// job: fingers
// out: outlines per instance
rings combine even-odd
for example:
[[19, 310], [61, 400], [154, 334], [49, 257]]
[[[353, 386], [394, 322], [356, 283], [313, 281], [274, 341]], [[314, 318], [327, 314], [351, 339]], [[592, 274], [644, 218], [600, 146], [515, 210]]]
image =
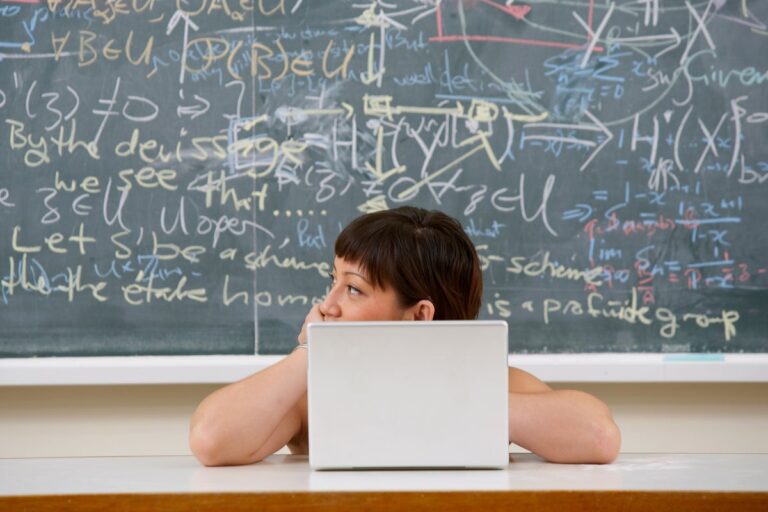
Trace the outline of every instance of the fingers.
[[311, 322], [321, 322], [325, 320], [323, 315], [320, 311], [319, 304], [315, 304], [310, 310], [305, 319], [304, 323], [300, 332], [297, 339], [300, 344], [305, 344], [307, 341], [307, 325]]

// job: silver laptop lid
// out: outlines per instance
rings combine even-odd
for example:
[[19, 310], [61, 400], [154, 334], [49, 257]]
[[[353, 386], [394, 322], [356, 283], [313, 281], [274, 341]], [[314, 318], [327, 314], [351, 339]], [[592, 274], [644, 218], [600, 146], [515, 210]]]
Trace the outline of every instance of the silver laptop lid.
[[314, 469], [421, 467], [505, 467], [508, 463], [507, 323], [503, 321], [470, 321], [394, 322], [337, 322], [313, 323], [308, 326], [309, 359], [308, 374], [309, 460]]

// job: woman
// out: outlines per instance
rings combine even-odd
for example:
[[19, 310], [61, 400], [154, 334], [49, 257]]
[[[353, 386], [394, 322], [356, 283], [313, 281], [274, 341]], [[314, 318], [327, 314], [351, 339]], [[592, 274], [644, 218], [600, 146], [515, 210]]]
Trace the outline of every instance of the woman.
[[[479, 261], [474, 246], [457, 221], [440, 212], [410, 207], [367, 214], [356, 219], [343, 230], [336, 241], [332, 284], [323, 302], [311, 308], [298, 337], [299, 344], [292, 353], [276, 364], [243, 380], [220, 389], [203, 400], [192, 417], [189, 444], [196, 457], [205, 465], [249, 464], [259, 461], [287, 445], [293, 454], [306, 454], [308, 450], [306, 350], [306, 325], [311, 322], [334, 321], [417, 320], [455, 320], [476, 318], [480, 309], [483, 285]], [[615, 459], [620, 445], [620, 433], [606, 405], [591, 395], [573, 390], [554, 390], [532, 375], [519, 369], [509, 368], [509, 441], [529, 450], [552, 462], [571, 463], [608, 463]]]

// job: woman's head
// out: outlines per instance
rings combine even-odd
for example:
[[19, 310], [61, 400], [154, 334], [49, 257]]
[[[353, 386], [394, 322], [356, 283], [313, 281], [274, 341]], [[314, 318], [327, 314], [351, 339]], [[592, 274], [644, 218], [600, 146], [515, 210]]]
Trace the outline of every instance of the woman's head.
[[[394, 297], [398, 306], [403, 309], [420, 307], [425, 304], [432, 309], [431, 319], [440, 320], [475, 319], [479, 312], [483, 288], [479, 261], [474, 246], [456, 220], [441, 212], [411, 207], [402, 207], [396, 209], [366, 214], [354, 220], [341, 232], [336, 241], [335, 280], [345, 277], [358, 278], [371, 289]], [[332, 297], [326, 299], [325, 310], [334, 305]]]

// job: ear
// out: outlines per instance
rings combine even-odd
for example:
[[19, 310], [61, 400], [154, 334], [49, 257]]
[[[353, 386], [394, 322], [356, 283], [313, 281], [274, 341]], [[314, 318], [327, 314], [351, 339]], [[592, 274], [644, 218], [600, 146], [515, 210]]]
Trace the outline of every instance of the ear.
[[406, 320], [429, 321], [433, 320], [435, 313], [435, 309], [434, 305], [430, 300], [422, 299], [416, 304], [410, 308], [409, 308], [406, 316]]

